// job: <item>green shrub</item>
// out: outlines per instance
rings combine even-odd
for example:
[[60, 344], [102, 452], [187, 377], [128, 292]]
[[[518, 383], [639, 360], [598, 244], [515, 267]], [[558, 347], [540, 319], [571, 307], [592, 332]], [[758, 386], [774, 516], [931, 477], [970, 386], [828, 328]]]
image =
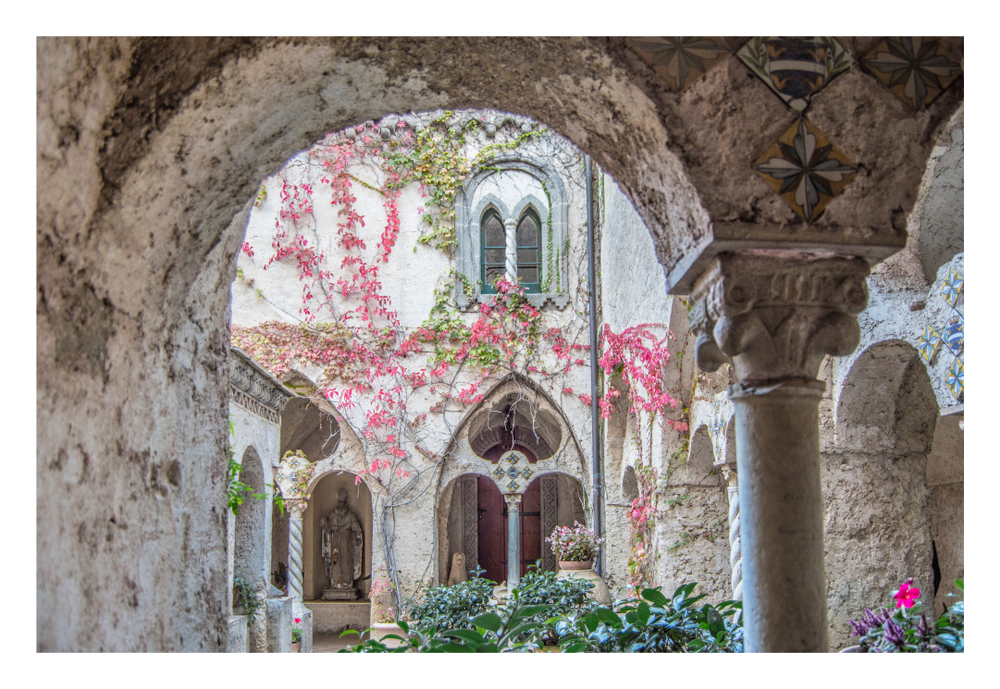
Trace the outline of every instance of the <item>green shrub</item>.
[[472, 629], [471, 619], [486, 612], [496, 583], [481, 577], [484, 570], [478, 569], [471, 571], [471, 577], [465, 582], [451, 586], [439, 586], [426, 589], [419, 603], [411, 603], [406, 612], [410, 627], [421, 629]]

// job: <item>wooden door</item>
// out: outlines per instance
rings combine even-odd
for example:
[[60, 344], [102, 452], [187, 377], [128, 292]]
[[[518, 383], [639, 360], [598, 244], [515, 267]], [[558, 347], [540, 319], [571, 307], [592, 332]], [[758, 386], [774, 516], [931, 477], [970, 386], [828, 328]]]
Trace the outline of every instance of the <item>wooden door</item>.
[[540, 480], [535, 480], [529, 486], [522, 496], [520, 511], [520, 528], [521, 562], [520, 572], [522, 576], [527, 573], [529, 565], [533, 565], [542, 558], [541, 521]]
[[484, 476], [477, 476], [478, 516], [478, 555], [480, 567], [485, 570], [483, 576], [495, 582], [504, 582], [507, 577], [507, 564], [506, 560], [507, 544], [507, 507], [500, 491], [492, 480]]

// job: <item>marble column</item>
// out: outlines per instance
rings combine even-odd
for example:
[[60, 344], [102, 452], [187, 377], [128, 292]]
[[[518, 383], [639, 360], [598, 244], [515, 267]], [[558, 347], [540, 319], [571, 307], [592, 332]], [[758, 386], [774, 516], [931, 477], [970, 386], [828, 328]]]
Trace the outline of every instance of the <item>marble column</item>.
[[520, 539], [519, 508], [522, 494], [505, 494], [504, 498], [508, 506], [507, 547], [507, 592], [517, 587], [519, 581], [521, 556]]
[[302, 539], [303, 515], [308, 503], [305, 499], [297, 499], [293, 500], [286, 500], [284, 504], [289, 511], [288, 571], [288, 590], [292, 600], [294, 612], [298, 613], [305, 610], [303, 599], [303, 572]]
[[506, 277], [511, 282], [516, 282], [517, 276], [517, 248], [516, 229], [517, 221], [513, 219], [508, 219], [504, 221], [506, 241], [505, 264]]
[[736, 382], [729, 389], [736, 416], [738, 491], [746, 651], [751, 652], [828, 652], [823, 529], [823, 504], [820, 484], [818, 406], [825, 384], [815, 379], [824, 356], [843, 356], [855, 350], [861, 336], [856, 316], [867, 304], [868, 263], [860, 258], [775, 251], [750, 251], [718, 255], [695, 284], [690, 319], [695, 336], [698, 366], [709, 372], [730, 361]]

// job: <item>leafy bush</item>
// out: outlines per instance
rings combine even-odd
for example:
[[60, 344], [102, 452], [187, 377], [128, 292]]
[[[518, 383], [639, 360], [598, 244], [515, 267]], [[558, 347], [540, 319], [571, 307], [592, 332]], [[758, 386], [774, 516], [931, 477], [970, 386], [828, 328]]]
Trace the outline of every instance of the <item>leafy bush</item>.
[[[914, 652], [964, 652], [964, 601], [957, 601], [938, 619], [932, 629], [917, 599], [920, 590], [912, 586], [912, 577], [902, 584], [896, 595], [896, 611], [883, 607], [874, 612], [866, 608], [861, 620], [849, 620], [852, 629], [851, 635], [860, 637], [861, 652], [885, 653]], [[964, 581], [956, 578], [955, 585], [964, 593]]]
[[481, 576], [484, 570], [478, 568], [471, 572], [471, 577], [465, 582], [451, 586], [439, 586], [426, 589], [420, 602], [412, 605], [406, 613], [412, 627], [423, 629], [473, 629], [471, 619], [488, 611], [493, 589], [497, 584]]
[[[716, 607], [708, 604], [693, 605], [705, 596], [689, 596], [697, 584], [692, 583], [679, 587], [670, 601], [657, 588], [644, 590], [640, 601], [620, 601], [613, 607], [600, 606], [586, 598], [586, 591], [572, 580], [556, 580], [547, 573], [537, 571], [522, 578], [522, 587], [514, 590], [503, 607], [468, 618], [461, 627], [447, 629], [431, 626], [418, 627], [399, 622], [407, 638], [391, 635], [383, 638], [402, 641], [398, 648], [390, 649], [381, 641], [370, 639], [340, 652], [522, 652], [537, 650], [553, 632], [557, 638], [562, 652], [743, 652], [743, 641], [741, 603], [727, 600]], [[533, 603], [538, 600], [555, 602]]]
[[715, 607], [709, 604], [693, 605], [706, 595], [689, 596], [697, 584], [693, 582], [678, 587], [669, 601], [658, 587], [643, 589], [640, 601], [620, 601], [611, 607], [598, 606], [590, 610], [572, 613], [555, 624], [562, 652], [743, 652], [742, 605], [740, 601], [726, 601]]

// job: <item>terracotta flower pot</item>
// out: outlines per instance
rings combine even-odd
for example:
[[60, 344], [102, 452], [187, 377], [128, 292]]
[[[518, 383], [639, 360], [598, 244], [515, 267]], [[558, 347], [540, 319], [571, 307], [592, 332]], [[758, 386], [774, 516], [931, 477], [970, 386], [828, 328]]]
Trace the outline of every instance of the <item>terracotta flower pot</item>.
[[593, 560], [585, 561], [559, 561], [559, 570], [555, 578], [571, 578], [575, 577], [589, 580], [593, 582], [594, 586], [587, 595], [591, 598], [604, 605], [611, 605], [612, 599], [609, 588], [600, 575], [593, 570]]
[[299, 653], [300, 645], [300, 643], [292, 643], [291, 646], [291, 653]]

